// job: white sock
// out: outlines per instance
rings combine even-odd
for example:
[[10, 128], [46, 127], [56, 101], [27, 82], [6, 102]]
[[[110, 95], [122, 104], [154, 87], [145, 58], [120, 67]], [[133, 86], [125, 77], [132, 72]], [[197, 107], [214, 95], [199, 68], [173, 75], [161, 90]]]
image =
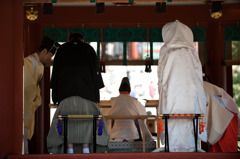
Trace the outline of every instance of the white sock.
[[90, 153], [90, 152], [89, 148], [83, 148], [83, 153]]
[[68, 148], [67, 150], [67, 154], [68, 152], [69, 154], [74, 153], [73, 148]]

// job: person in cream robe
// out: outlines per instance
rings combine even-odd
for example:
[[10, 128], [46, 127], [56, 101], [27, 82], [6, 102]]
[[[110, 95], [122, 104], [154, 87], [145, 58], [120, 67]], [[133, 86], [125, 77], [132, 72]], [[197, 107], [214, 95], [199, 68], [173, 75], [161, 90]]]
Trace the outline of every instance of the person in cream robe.
[[57, 49], [59, 45], [58, 43], [51, 39], [47, 37], [44, 37], [42, 41], [38, 51], [24, 58], [24, 153], [28, 153], [28, 148], [27, 143], [32, 137], [34, 133], [35, 117], [35, 113], [36, 109], [40, 106], [42, 102], [41, 97], [39, 83], [43, 75], [44, 71], [44, 65], [52, 63], [51, 62], [51, 58]]
[[[190, 28], [177, 20], [176, 21], [165, 24], [162, 30], [162, 35], [164, 44], [160, 51], [158, 65], [158, 79], [159, 97], [159, 101], [158, 114], [188, 114], [192, 113], [196, 114], [205, 113], [206, 109], [206, 99], [205, 94], [203, 89], [202, 68], [197, 51], [195, 49], [193, 46], [193, 34]], [[191, 119], [169, 119], [168, 122], [169, 148], [170, 152], [188, 152], [195, 151], [195, 143], [194, 136], [193, 123]], [[206, 142], [207, 138], [206, 129], [204, 132], [198, 135], [199, 139]], [[162, 144], [165, 144], [165, 132], [163, 131], [160, 135]], [[198, 151], [202, 151], [201, 150], [198, 143]]]
[[[132, 141], [142, 139], [143, 130], [145, 133], [145, 140], [148, 141], [153, 139], [151, 134], [148, 128], [147, 127], [146, 123], [144, 123], [144, 127], [141, 119], [137, 120], [137, 122], [133, 120], [129, 119], [115, 119], [113, 125], [108, 120], [108, 128], [110, 135], [110, 140], [119, 141]], [[131, 91], [130, 83], [128, 77], [124, 77], [120, 85], [119, 91], [120, 95], [111, 99], [111, 103], [112, 105], [111, 109], [107, 111], [104, 115], [114, 116], [119, 115], [147, 115], [146, 112], [145, 108], [137, 99], [130, 96], [129, 94]]]

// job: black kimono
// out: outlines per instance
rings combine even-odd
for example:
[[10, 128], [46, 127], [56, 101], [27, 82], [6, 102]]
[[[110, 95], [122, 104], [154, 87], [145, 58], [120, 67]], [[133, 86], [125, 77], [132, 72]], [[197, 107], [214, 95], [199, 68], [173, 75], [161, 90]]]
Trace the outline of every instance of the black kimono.
[[53, 70], [52, 75], [51, 84], [50, 86], [52, 90], [52, 99], [55, 104], [60, 102], [64, 99], [71, 96], [79, 96], [85, 99], [95, 102], [99, 102], [100, 98], [99, 93], [99, 89], [104, 87], [104, 86], [101, 74], [99, 70], [99, 64], [95, 50], [88, 44], [83, 42], [79, 40], [74, 40], [64, 44], [59, 48], [54, 60]]
[[[57, 109], [54, 115], [49, 133], [47, 139], [47, 145], [49, 153], [63, 153], [63, 135], [59, 132], [58, 119], [58, 115], [98, 115], [102, 114], [97, 105], [96, 102], [99, 102], [100, 97], [99, 94], [99, 89], [104, 87], [103, 81], [99, 69], [98, 60], [96, 54], [94, 50], [90, 45], [79, 40], [74, 40], [62, 45], [58, 50], [54, 62], [51, 82], [52, 94], [52, 98], [53, 102], [59, 104]], [[89, 143], [89, 147], [92, 153], [93, 151], [93, 137], [92, 139], [93, 131], [93, 122], [89, 120], [77, 121], [73, 120], [69, 120], [68, 125], [68, 143], [74, 144], [74, 152], [81, 152], [82, 149], [81, 146], [82, 143]], [[103, 132], [101, 136], [97, 136], [96, 144], [97, 148], [97, 152], [104, 152], [108, 150], [109, 135], [104, 118], [103, 119]]]

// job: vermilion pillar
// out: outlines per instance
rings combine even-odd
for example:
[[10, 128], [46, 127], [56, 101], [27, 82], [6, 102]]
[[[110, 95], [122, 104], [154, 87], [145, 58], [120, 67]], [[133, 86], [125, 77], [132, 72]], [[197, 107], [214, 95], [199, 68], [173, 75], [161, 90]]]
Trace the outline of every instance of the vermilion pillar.
[[9, 0], [7, 1], [0, 1], [0, 49], [1, 47], [0, 56], [1, 56], [0, 61], [0, 102], [1, 100], [0, 107], [1, 112], [0, 119], [0, 158], [6, 159], [8, 155], [13, 154], [21, 154], [22, 149], [23, 129], [23, 0]]
[[225, 87], [225, 77], [224, 75], [225, 69], [223, 65], [224, 55], [224, 48], [223, 31], [223, 27], [222, 27], [220, 22], [215, 20], [211, 21], [210, 21], [208, 26], [207, 29], [206, 44], [207, 42], [206, 49], [207, 63], [206, 70], [208, 74], [216, 85], [223, 88]]

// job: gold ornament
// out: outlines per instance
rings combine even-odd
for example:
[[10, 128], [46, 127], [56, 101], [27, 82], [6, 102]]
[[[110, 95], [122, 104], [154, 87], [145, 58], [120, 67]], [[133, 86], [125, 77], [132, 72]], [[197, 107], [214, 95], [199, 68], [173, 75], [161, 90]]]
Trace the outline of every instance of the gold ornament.
[[32, 6], [30, 10], [26, 10], [26, 18], [30, 20], [31, 21], [33, 21], [37, 19], [38, 17], [38, 10], [34, 10]]
[[215, 19], [219, 19], [222, 15], [222, 9], [221, 11], [215, 12], [211, 12], [211, 17]]

